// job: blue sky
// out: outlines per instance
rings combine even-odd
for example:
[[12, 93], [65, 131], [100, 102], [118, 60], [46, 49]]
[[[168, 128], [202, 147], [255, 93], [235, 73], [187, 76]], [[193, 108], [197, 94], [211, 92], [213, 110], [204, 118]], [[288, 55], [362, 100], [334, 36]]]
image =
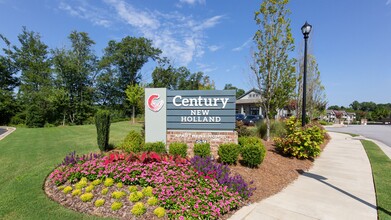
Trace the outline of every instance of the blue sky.
[[[245, 1], [226, 0], [224, 1], [208, 0], [55, 0], [26, 1], [16, 0], [0, 0], [0, 33], [6, 36], [12, 42], [17, 44], [17, 36], [21, 31], [23, 26], [40, 33], [44, 42], [52, 48], [67, 46], [69, 43], [67, 37], [72, 30], [88, 32], [96, 44], [94, 48], [99, 57], [109, 40], [119, 40], [128, 35], [137, 37], [141, 36], [153, 39], [154, 45], [163, 50], [163, 54], [171, 59], [176, 66], [187, 66], [192, 72], [203, 71], [215, 81], [217, 89], [222, 89], [227, 82], [246, 90], [251, 89], [252, 85], [250, 81], [251, 72], [248, 66], [251, 60], [250, 48], [254, 45], [251, 40], [257, 28], [253, 19], [255, 11], [259, 9], [260, 1], [249, 0]], [[310, 51], [317, 59], [329, 105], [348, 105], [355, 100], [361, 101], [373, 101], [379, 103], [391, 103], [391, 0], [292, 0], [289, 4], [292, 33], [295, 39], [296, 50], [290, 55], [297, 59], [303, 46], [303, 37], [299, 28], [307, 21], [314, 26], [310, 36]], [[151, 79], [150, 75], [155, 64], [151, 62], [142, 69], [143, 80], [148, 83]]]

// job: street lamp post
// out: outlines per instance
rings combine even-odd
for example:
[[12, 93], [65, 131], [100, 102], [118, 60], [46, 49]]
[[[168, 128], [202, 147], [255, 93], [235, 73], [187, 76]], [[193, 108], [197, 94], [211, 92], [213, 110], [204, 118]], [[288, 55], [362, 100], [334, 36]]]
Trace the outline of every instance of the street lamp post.
[[303, 93], [302, 112], [302, 127], [304, 127], [306, 123], [306, 91], [307, 65], [307, 43], [309, 35], [310, 31], [311, 33], [312, 26], [306, 22], [305, 23], [301, 28], [302, 34], [303, 32], [305, 42], [304, 57], [304, 64], [303, 83]]

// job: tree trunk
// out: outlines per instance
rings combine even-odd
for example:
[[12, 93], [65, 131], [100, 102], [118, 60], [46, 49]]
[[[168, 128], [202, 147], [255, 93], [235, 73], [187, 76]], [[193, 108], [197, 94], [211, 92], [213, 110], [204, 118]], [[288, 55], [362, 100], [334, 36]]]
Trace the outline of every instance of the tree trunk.
[[135, 107], [133, 104], [132, 109], [132, 123], [135, 124]]
[[270, 139], [270, 120], [268, 114], [266, 114], [266, 124], [267, 128], [266, 135], [266, 141], [269, 141]]

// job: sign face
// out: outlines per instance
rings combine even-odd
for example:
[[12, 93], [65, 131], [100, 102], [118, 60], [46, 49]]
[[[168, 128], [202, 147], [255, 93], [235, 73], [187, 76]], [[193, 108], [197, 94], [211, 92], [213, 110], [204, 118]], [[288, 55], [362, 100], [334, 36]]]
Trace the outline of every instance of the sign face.
[[185, 90], [183, 91], [177, 90], [175, 91], [167, 91], [166, 107], [167, 111], [167, 129], [170, 130], [235, 130], [235, 103], [236, 99], [234, 90]]

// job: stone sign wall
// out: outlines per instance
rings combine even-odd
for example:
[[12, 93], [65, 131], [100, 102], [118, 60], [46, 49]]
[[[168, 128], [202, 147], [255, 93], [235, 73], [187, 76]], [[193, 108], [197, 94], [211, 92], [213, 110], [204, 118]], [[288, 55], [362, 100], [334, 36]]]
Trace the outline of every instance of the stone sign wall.
[[173, 142], [185, 142], [188, 146], [188, 156], [194, 156], [193, 150], [194, 144], [197, 143], [206, 142], [210, 144], [213, 157], [217, 158], [217, 152], [219, 144], [228, 143], [238, 143], [238, 136], [236, 131], [167, 131], [167, 146]]

